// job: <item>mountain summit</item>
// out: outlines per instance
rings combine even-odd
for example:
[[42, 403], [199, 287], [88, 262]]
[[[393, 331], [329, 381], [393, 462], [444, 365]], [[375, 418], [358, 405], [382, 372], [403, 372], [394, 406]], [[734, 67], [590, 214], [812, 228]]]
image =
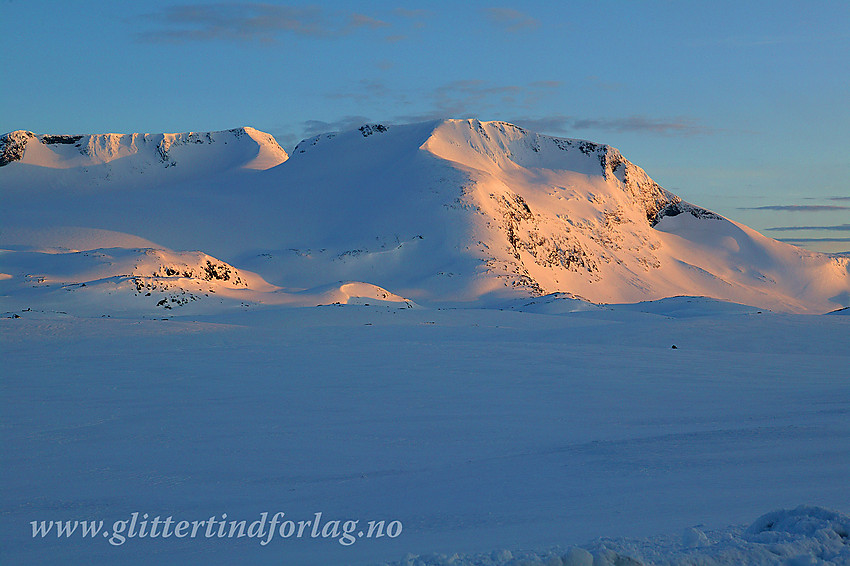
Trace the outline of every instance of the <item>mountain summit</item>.
[[[421, 303], [475, 305], [556, 293], [599, 303], [637, 302], [679, 295], [698, 295], [790, 312], [825, 312], [850, 304], [850, 258], [810, 252], [776, 241], [667, 192], [613, 147], [588, 141], [540, 135], [507, 123], [472, 120], [441, 120], [401, 126], [369, 124], [351, 131], [323, 134], [300, 142], [289, 159], [264, 171], [246, 171], [243, 157], [230, 159], [229, 147], [213, 162], [175, 158], [178, 168], [186, 161], [180, 182], [166, 175], [149, 176], [140, 190], [122, 190], [127, 173], [93, 189], [55, 169], [53, 181], [70, 189], [57, 192], [30, 182], [26, 191], [4, 190], [13, 223], [30, 230], [74, 225], [134, 235], [174, 249], [201, 250], [261, 276], [268, 282], [289, 289], [315, 288], [336, 281], [365, 281]], [[0, 168], [2, 186], [14, 165]], [[179, 148], [192, 143], [181, 137]]]

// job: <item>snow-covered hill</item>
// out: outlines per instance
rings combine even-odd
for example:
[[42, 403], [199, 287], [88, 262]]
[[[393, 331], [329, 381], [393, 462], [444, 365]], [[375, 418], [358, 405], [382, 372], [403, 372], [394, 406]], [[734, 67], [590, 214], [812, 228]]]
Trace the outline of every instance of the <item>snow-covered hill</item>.
[[[210, 134], [216, 149], [202, 153], [208, 135], [184, 134], [175, 137], [163, 162], [157, 150], [167, 138], [154, 136], [141, 144], [159, 167], [157, 175], [141, 175], [130, 167], [110, 169], [110, 183], [83, 183], [97, 167], [47, 169], [77, 162], [81, 151], [111, 137], [95, 136], [57, 145], [54, 136], [30, 137], [21, 156], [0, 170], [0, 182], [9, 213], [0, 236], [0, 246], [26, 246], [28, 234], [55, 234], [60, 227], [82, 227], [136, 236], [172, 249], [202, 250], [285, 288], [310, 289], [340, 281], [365, 281], [422, 303], [486, 305], [527, 297], [558, 293], [599, 303], [636, 302], [680, 295], [697, 295], [782, 311], [820, 313], [850, 305], [850, 258], [809, 252], [768, 238], [746, 227], [686, 202], [661, 187], [609, 145], [536, 134], [503, 122], [447, 120], [401, 126], [367, 125], [349, 132], [323, 134], [299, 143], [288, 161], [280, 149], [278, 166], [262, 171], [246, 171], [247, 155], [234, 140], [249, 138], [254, 152], [272, 147], [256, 142], [269, 136], [249, 129]], [[114, 155], [140, 144], [138, 137], [122, 136]], [[17, 132], [6, 136], [4, 155], [18, 155], [9, 141], [33, 135]], [[186, 164], [180, 179], [167, 174]], [[99, 157], [103, 166], [122, 162]], [[56, 237], [49, 245], [68, 246]], [[111, 154], [105, 150], [85, 158]]]
[[175, 312], [194, 315], [268, 305], [313, 306], [336, 304], [383, 304], [401, 308], [412, 308], [412, 302], [374, 285], [355, 282], [339, 282], [314, 289], [291, 292], [269, 284], [256, 274], [242, 270], [201, 252], [175, 252], [163, 249], [114, 247], [79, 251], [48, 249], [0, 250], [0, 312], [15, 313], [36, 310], [56, 311], [77, 316], [148, 315], [170, 315]]

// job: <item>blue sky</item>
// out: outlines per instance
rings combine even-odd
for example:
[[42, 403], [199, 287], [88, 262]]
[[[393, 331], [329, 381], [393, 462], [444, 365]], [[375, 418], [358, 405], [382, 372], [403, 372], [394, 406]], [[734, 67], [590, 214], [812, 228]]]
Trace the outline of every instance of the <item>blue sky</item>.
[[532, 2], [495, 4], [474, 2], [135, 2], [0, 0], [0, 48], [3, 52], [0, 133], [21, 128], [43, 133], [202, 131], [249, 125], [274, 134], [287, 149], [306, 135], [377, 121], [397, 123], [440, 117], [474, 117], [509, 121], [546, 133], [612, 144], [670, 191], [775, 237], [802, 240], [807, 247], [834, 252], [850, 248], [850, 2]]

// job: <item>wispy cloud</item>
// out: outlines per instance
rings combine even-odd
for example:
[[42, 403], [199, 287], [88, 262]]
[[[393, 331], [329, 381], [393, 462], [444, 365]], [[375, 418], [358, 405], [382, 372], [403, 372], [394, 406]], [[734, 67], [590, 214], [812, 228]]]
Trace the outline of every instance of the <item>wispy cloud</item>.
[[354, 13], [349, 16], [349, 27], [354, 28], [362, 28], [377, 29], [390, 26], [390, 24], [384, 21], [379, 20], [363, 14]]
[[536, 88], [554, 89], [562, 86], [563, 82], [556, 80], [542, 80], [538, 81], [530, 82], [529, 86]]
[[487, 113], [498, 109], [509, 108], [530, 108], [536, 99], [546, 93], [551, 94], [560, 84], [556, 81], [537, 81], [524, 85], [511, 85], [495, 84], [479, 79], [451, 81], [436, 88], [430, 93], [431, 110], [395, 117], [399, 121], [405, 122], [420, 121], [441, 118], [459, 118], [476, 117], [485, 118]]
[[365, 116], [355, 115], [350, 115], [334, 121], [309, 120], [302, 123], [304, 135], [308, 137], [327, 132], [342, 131], [351, 130], [370, 122], [369, 118]]
[[566, 133], [577, 130], [597, 130], [621, 132], [639, 132], [663, 135], [678, 135], [683, 136], [712, 133], [710, 129], [700, 125], [691, 119], [679, 117], [671, 119], [653, 118], [642, 116], [636, 116], [620, 118], [581, 118], [564, 115], [551, 115], [537, 118], [529, 117], [520, 117], [510, 120], [519, 125], [535, 131], [555, 133]]
[[850, 231], [850, 224], [842, 224], [838, 225], [818, 226], [797, 226], [775, 227], [765, 228], [769, 231]]
[[[528, 110], [535, 108], [539, 99], [556, 96], [562, 84], [557, 80], [539, 80], [524, 84], [500, 84], [478, 79], [457, 80], [437, 86], [429, 92], [418, 90], [415, 93], [396, 82], [385, 82], [379, 79], [362, 79], [336, 92], [326, 94], [326, 98], [354, 100], [363, 108], [362, 112], [382, 112], [384, 108], [411, 109], [407, 112], [399, 111], [393, 115], [383, 114], [380, 119], [392, 120], [396, 123], [416, 122], [442, 118], [460, 118], [477, 117], [483, 119], [493, 118], [506, 119], [505, 108]], [[390, 60], [375, 63], [384, 70], [394, 67]], [[425, 97], [425, 104], [418, 103], [414, 107], [413, 101]]]
[[524, 88], [516, 85], [493, 85], [483, 80], [459, 80], [448, 83], [436, 89], [439, 94], [460, 93], [477, 95], [486, 94], [501, 94], [507, 92], [519, 92]]
[[739, 207], [738, 210], [754, 210], [775, 211], [798, 212], [818, 212], [827, 211], [850, 210], [850, 207], [837, 205], [766, 205], [768, 206], [748, 207]]
[[807, 243], [822, 242], [829, 243], [836, 242], [834, 243], [850, 242], [850, 238], [779, 238], [778, 240], [783, 242], [790, 243]]
[[396, 91], [387, 86], [383, 81], [374, 79], [362, 79], [344, 91], [324, 95], [328, 98], [336, 100], [353, 100], [359, 104], [364, 105], [383, 100], [392, 100], [397, 103], [403, 103], [406, 99], [406, 95]]
[[850, 196], [843, 196], [825, 197], [821, 196], [819, 197], [803, 197], [802, 196], [803, 200], [816, 201], [850, 201]]
[[540, 24], [538, 20], [514, 9], [508, 8], [492, 7], [484, 9], [484, 14], [490, 22], [510, 32], [516, 32], [530, 30], [537, 28]]
[[222, 41], [273, 43], [285, 35], [316, 37], [338, 37], [361, 29], [372, 30], [387, 28], [390, 24], [367, 15], [352, 12], [331, 14], [317, 6], [289, 6], [257, 2], [247, 3], [220, 2], [178, 6], [168, 6], [143, 18], [155, 26], [136, 35], [140, 41], [182, 43], [197, 41]]
[[[558, 135], [593, 129], [623, 132], [635, 132], [673, 136], [681, 136], [713, 133], [690, 118], [653, 118], [641, 116], [618, 118], [589, 118], [558, 114], [546, 116], [506, 115], [506, 108], [528, 112], [535, 108], [539, 99], [556, 95], [563, 84], [556, 80], [538, 80], [524, 84], [500, 84], [480, 79], [456, 80], [436, 87], [427, 95], [430, 100], [429, 106], [412, 106], [412, 94], [396, 84], [374, 79], [362, 79], [340, 91], [325, 95], [331, 99], [356, 101], [362, 113], [380, 113], [382, 108], [411, 108], [411, 112], [379, 115], [377, 119], [397, 123], [409, 123], [445, 118], [503, 119], [533, 131]], [[364, 116], [358, 116], [356, 120], [344, 119], [330, 122], [312, 121], [305, 126], [305, 135], [359, 126], [368, 121]]]
[[691, 119], [683, 118], [663, 119], [640, 116], [632, 116], [621, 118], [586, 119], [575, 119], [572, 125], [574, 129], [590, 129], [607, 130], [621, 132], [650, 132], [658, 134], [691, 135], [695, 134], [706, 133], [708, 129], [695, 123]]

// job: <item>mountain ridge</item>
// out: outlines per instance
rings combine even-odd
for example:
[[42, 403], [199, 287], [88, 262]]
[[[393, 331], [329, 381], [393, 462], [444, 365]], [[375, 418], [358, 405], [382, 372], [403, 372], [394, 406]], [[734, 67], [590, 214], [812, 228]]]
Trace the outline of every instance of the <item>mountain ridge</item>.
[[[180, 183], [166, 175], [146, 176], [142, 191], [122, 191], [124, 177], [117, 175], [93, 194], [77, 178], [61, 194], [37, 187], [10, 201], [10, 211], [26, 227], [86, 226], [93, 229], [133, 235], [176, 249], [196, 249], [263, 276], [271, 284], [294, 289], [316, 288], [334, 281], [364, 281], [424, 304], [485, 305], [518, 298], [560, 293], [598, 303], [636, 302], [680, 295], [697, 295], [790, 312], [826, 312], [850, 303], [850, 259], [807, 251], [769, 238], [668, 192], [613, 147], [584, 140], [546, 136], [506, 123], [470, 119], [433, 121], [406, 125], [366, 124], [350, 131], [321, 134], [298, 143], [290, 158], [262, 171], [247, 171], [234, 161], [213, 173], [200, 160]], [[9, 167], [0, 168], [1, 184]], [[53, 171], [62, 178], [68, 170]]]
[[26, 130], [16, 130], [0, 136], [0, 168], [17, 162], [46, 168], [61, 169], [102, 165], [117, 160], [146, 153], [148, 158], [167, 168], [179, 164], [172, 151], [183, 146], [237, 143], [251, 140], [248, 145], [256, 144], [257, 156], [244, 162], [241, 166], [250, 169], [267, 169], [285, 161], [289, 156], [272, 136], [248, 126], [227, 130], [203, 132], [164, 133], [115, 133], [62, 135], [52, 134], [39, 134]]

